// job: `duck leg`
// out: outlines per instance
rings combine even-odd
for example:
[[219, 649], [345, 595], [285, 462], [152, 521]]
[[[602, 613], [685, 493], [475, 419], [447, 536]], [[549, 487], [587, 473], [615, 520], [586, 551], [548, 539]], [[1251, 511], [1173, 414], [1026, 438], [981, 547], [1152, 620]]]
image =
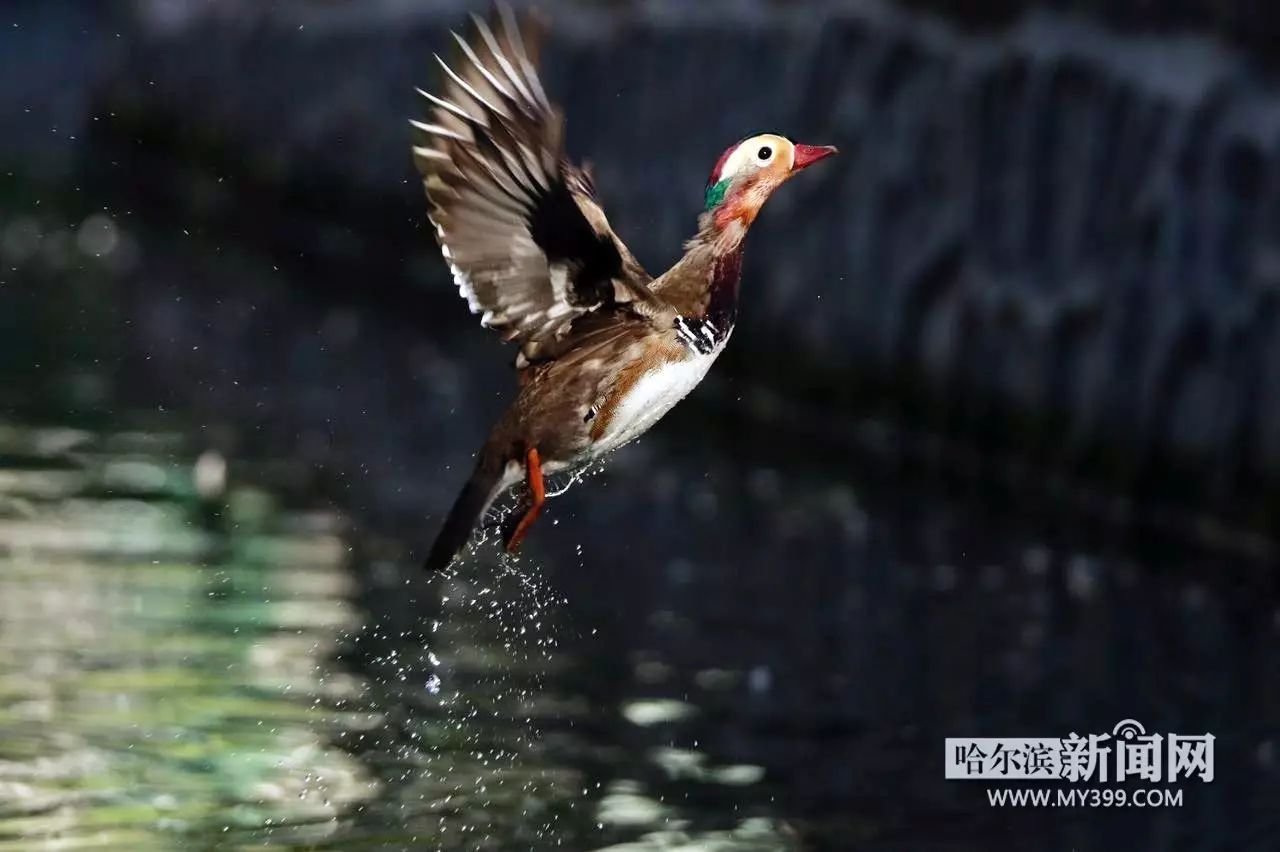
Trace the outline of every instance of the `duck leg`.
[[506, 550], [512, 553], [516, 552], [531, 526], [540, 513], [545, 501], [545, 486], [537, 447], [530, 447], [526, 453], [526, 474], [530, 497], [530, 505], [506, 542]]

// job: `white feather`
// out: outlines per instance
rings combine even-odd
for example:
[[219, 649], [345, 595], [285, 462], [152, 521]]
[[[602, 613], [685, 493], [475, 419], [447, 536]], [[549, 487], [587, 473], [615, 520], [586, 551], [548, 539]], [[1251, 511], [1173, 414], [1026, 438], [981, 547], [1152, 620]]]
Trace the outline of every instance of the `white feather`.
[[645, 374], [619, 402], [604, 433], [591, 449], [594, 456], [603, 455], [637, 438], [651, 427], [699, 384], [727, 343], [728, 336], [708, 354], [696, 354], [686, 360], [669, 363]]

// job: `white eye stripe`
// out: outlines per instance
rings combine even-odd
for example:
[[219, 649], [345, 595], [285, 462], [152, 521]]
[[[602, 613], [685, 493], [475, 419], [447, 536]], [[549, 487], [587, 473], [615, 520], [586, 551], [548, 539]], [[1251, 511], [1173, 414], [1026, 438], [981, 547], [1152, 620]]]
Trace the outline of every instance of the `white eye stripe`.
[[740, 171], [744, 163], [747, 145], [747, 142], [737, 148], [729, 157], [725, 162], [718, 177], [719, 181], [731, 177]]
[[[723, 180], [739, 173], [749, 166], [758, 167], [773, 162], [788, 144], [785, 139], [770, 134], [754, 137], [741, 143], [727, 159], [717, 176], [717, 180]], [[759, 153], [766, 148], [770, 150], [767, 157], [761, 158]]]

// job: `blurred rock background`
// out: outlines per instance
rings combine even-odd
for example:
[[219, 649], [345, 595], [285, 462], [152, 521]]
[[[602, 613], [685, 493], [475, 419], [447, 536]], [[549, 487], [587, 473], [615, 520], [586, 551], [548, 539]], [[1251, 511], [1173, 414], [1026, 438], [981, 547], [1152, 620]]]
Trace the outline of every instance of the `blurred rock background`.
[[[1280, 99], [1262, 34], [1277, 32], [1276, 14], [1249, 4], [939, 3], [812, 3], [698, 3], [549, 3], [540, 6], [555, 23], [545, 76], [568, 113], [571, 152], [593, 161], [617, 226], [651, 270], [666, 268], [690, 231], [706, 170], [727, 142], [764, 127], [841, 146], [844, 154], [817, 179], [796, 184], [772, 204], [749, 246], [743, 327], [720, 372], [739, 379], [745, 417], [797, 417], [840, 441], [856, 417], [881, 416], [958, 439], [982, 455], [1088, 476], [1110, 490], [1168, 498], [1171, 492], [1264, 528], [1274, 519], [1280, 447], [1280, 265], [1276, 149]], [[0, 155], [35, 193], [56, 185], [99, 201], [108, 219], [271, 257], [320, 300], [365, 302], [419, 323], [425, 338], [466, 322], [423, 224], [421, 193], [407, 158], [406, 117], [420, 112], [412, 88], [435, 77], [429, 58], [468, 9], [467, 3], [141, 1], [12, 3], [4, 35], [6, 128]]]

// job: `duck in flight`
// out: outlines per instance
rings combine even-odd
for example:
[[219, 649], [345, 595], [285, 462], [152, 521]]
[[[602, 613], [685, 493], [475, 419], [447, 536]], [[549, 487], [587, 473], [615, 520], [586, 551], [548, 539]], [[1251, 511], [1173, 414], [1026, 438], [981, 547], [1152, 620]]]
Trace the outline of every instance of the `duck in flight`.
[[834, 147], [797, 144], [775, 133], [750, 136], [723, 151], [708, 180], [698, 228], [677, 264], [656, 278], [649, 276], [610, 227], [588, 172], [565, 159], [561, 110], [549, 101], [536, 72], [541, 31], [535, 18], [518, 22], [509, 8], [498, 7], [490, 24], [475, 16], [470, 40], [454, 35], [461, 50], [453, 67], [436, 57], [444, 73], [437, 93], [420, 92], [430, 104], [428, 120], [411, 122], [420, 138], [412, 151], [426, 188], [430, 222], [460, 292], [483, 323], [517, 344], [518, 392], [479, 452], [475, 468], [444, 522], [425, 563], [428, 570], [445, 569], [468, 541], [477, 522], [499, 496], [523, 481], [528, 489], [524, 511], [506, 538], [507, 549], [515, 552], [545, 503], [544, 476], [580, 469], [645, 432], [699, 383], [728, 341], [735, 323], [744, 236], [767, 198], [796, 173], [837, 152]]

